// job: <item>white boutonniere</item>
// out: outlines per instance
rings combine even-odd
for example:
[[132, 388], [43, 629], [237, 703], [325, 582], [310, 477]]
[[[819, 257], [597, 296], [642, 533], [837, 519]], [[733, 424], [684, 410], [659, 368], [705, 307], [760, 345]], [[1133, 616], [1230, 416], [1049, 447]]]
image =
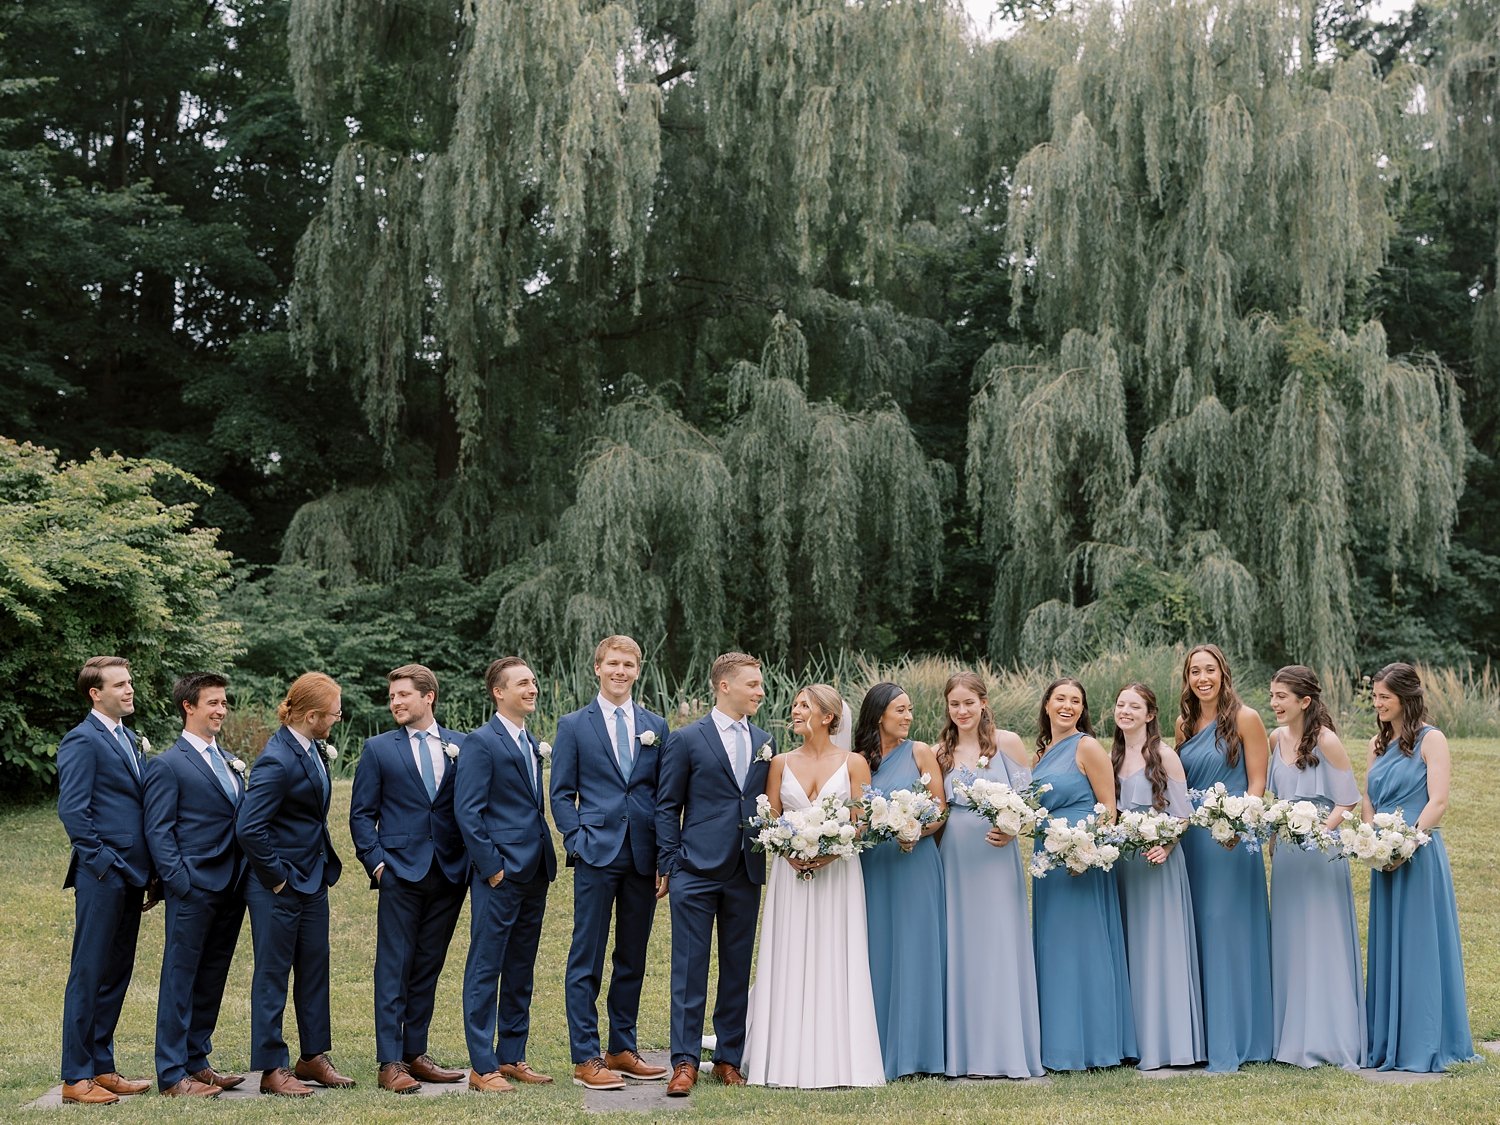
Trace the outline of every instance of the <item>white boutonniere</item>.
[[440, 745], [441, 751], [450, 761], [454, 761], [458, 757], [460, 748], [457, 744], [446, 740], [441, 740]]
[[769, 742], [762, 746], [757, 755], [757, 760], [761, 762], [770, 762], [774, 754]]
[[544, 763], [549, 761], [552, 754], [552, 748], [549, 742], [542, 741], [538, 745], [536, 752], [538, 756]]
[[240, 757], [229, 757], [229, 766], [238, 774], [242, 776], [246, 773], [247, 767], [246, 763]]
[[319, 745], [320, 750], [326, 760], [330, 763], [334, 762], [339, 757], [339, 752], [336, 746], [330, 742], [322, 741]]
[[978, 769], [987, 769], [991, 761], [990, 757], [986, 755], [980, 755], [977, 761]]
[[139, 747], [142, 754], [150, 755], [153, 751], [149, 738], [143, 734], [138, 736]]
[[649, 747], [655, 745], [658, 740], [654, 731], [647, 729], [638, 736], [638, 740], [642, 746]]

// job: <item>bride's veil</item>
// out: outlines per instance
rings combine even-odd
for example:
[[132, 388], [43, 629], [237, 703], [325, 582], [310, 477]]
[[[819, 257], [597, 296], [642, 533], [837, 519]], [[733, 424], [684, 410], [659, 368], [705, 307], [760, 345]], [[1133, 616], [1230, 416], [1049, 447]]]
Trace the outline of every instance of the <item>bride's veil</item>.
[[853, 717], [852, 712], [848, 703], [843, 701], [838, 731], [830, 738], [834, 744], [847, 752], [852, 751]]

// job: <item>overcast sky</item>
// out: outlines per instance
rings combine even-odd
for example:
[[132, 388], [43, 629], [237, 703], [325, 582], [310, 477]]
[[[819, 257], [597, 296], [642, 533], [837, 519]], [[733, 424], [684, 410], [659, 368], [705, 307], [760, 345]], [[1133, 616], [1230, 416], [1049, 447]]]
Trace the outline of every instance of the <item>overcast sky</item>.
[[[1006, 25], [991, 22], [996, 9], [995, 0], [963, 0], [963, 5], [967, 10], [971, 20], [981, 36], [987, 38], [1006, 33]], [[1375, 0], [1371, 7], [1372, 15], [1380, 17], [1411, 7], [1412, 0]], [[1150, 0], [1138, 0], [1138, 2], [1150, 2]]]

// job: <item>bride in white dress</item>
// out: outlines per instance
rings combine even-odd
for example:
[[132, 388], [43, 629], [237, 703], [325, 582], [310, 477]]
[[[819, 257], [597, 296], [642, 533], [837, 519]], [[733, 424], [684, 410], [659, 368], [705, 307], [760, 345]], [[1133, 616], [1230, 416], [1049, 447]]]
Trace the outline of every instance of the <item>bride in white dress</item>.
[[[885, 1081], [869, 968], [863, 876], [859, 861], [827, 858], [807, 862], [777, 859], [770, 864], [755, 983], [751, 991], [745, 1059], [748, 1084], [798, 1088], [881, 1086]], [[828, 685], [814, 684], [799, 693], [792, 707], [792, 731], [804, 739], [802, 746], [771, 760], [766, 791], [774, 812], [808, 807], [827, 795], [858, 801], [871, 778], [867, 761], [832, 742], [845, 711], [839, 695]], [[805, 869], [817, 872], [810, 881], [799, 877]]]

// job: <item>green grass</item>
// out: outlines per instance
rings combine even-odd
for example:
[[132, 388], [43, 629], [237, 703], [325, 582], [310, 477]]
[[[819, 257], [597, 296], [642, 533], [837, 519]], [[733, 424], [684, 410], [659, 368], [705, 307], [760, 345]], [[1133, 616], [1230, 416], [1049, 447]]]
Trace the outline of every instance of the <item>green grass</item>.
[[[903, 1082], [879, 1091], [808, 1093], [727, 1090], [705, 1082], [694, 1092], [689, 1110], [672, 1118], [733, 1119], [757, 1113], [783, 1120], [925, 1122], [938, 1118], [1009, 1123], [1324, 1120], [1399, 1122], [1494, 1122], [1500, 1114], [1500, 1060], [1463, 1066], [1443, 1081], [1411, 1086], [1378, 1085], [1328, 1068], [1312, 1073], [1275, 1065], [1253, 1066], [1237, 1077], [1148, 1080], [1129, 1070], [1058, 1076], [1046, 1087], [990, 1083]], [[571, 921], [570, 874], [564, 869], [552, 892], [538, 967], [529, 1061], [562, 1080], [557, 1085], [506, 1096], [503, 1107], [482, 1098], [396, 1099], [375, 1089], [370, 977], [374, 946], [375, 905], [344, 831], [349, 786], [336, 787], [333, 823], [347, 875], [332, 893], [334, 1061], [361, 1082], [358, 1089], [301, 1102], [266, 1101], [195, 1107], [155, 1097], [132, 1099], [107, 1111], [111, 1121], [345, 1121], [582, 1120], [582, 1092], [566, 1081], [569, 1065], [561, 986]], [[0, 932], [0, 1119], [38, 1121], [20, 1108], [57, 1082], [60, 1012], [72, 931], [72, 894], [59, 888], [67, 860], [67, 841], [50, 806], [0, 810], [0, 877], [6, 921]], [[1500, 771], [1500, 745], [1488, 740], [1455, 743], [1455, 798], [1444, 829], [1456, 877], [1475, 1041], [1500, 1038], [1500, 839], [1488, 830], [1488, 784]], [[159, 908], [143, 921], [136, 971], [117, 1036], [118, 1059], [123, 1072], [147, 1077], [152, 1071], [154, 1013], [163, 919]], [[215, 1062], [225, 1069], [248, 1062], [250, 941], [246, 923], [215, 1042]], [[669, 1027], [669, 920], [664, 904], [659, 910], [639, 1025], [642, 1048], [666, 1047]], [[442, 981], [432, 1046], [435, 1057], [454, 1066], [465, 1064], [459, 997], [467, 931], [466, 909]], [[1367, 876], [1355, 880], [1359, 913], [1364, 917]], [[638, 1122], [636, 1114], [606, 1115]]]

